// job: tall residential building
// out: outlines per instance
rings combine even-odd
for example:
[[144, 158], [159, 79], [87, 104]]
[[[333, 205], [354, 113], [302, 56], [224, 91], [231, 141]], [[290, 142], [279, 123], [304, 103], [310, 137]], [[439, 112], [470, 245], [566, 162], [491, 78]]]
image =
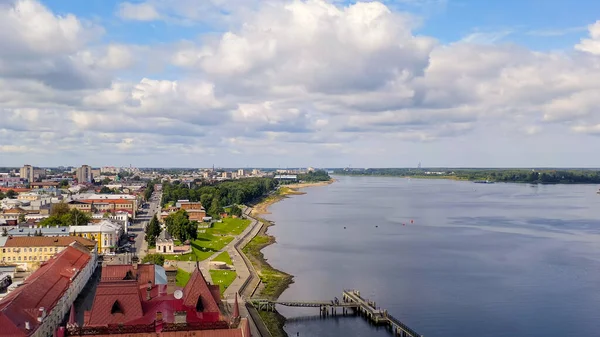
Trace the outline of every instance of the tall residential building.
[[30, 165], [24, 165], [20, 170], [20, 178], [29, 180], [27, 181], [29, 182], [33, 182], [34, 180], [34, 168]]
[[81, 167], [77, 169], [76, 174], [77, 179], [79, 183], [90, 183], [92, 180], [93, 175], [92, 174], [92, 168], [88, 165], [82, 165]]
[[243, 169], [238, 169], [237, 175], [239, 176], [237, 177], [242, 177], [246, 175], [246, 171]]

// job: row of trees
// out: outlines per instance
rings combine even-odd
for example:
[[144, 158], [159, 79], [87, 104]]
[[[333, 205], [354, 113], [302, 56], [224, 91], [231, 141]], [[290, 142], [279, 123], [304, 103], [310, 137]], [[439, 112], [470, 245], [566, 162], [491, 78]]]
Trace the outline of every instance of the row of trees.
[[70, 209], [66, 203], [62, 202], [52, 206], [49, 217], [44, 219], [40, 221], [40, 226], [49, 226], [54, 227], [59, 226], [86, 225], [91, 222], [91, 215], [87, 213], [81, 211], [77, 209]]
[[149, 182], [145, 190], [144, 191], [144, 197], [146, 201], [150, 200], [154, 191], [155, 185], [153, 181]]
[[194, 182], [189, 185], [183, 184], [178, 181], [163, 184], [163, 190], [162, 205], [164, 206], [170, 202], [174, 203], [178, 200], [185, 199], [196, 202], [200, 201], [205, 208], [208, 215], [218, 218], [223, 211], [224, 206], [247, 203], [257, 199], [262, 196], [275, 189], [277, 182], [271, 178], [250, 178], [231, 181], [218, 182], [210, 184], [202, 184], [202, 182]]
[[312, 171], [305, 174], [299, 174], [298, 177], [299, 180], [305, 182], [314, 182], [327, 181], [331, 180], [331, 178], [326, 170], [316, 170]]
[[381, 176], [427, 176], [427, 171], [443, 172], [442, 176], [452, 176], [460, 179], [475, 180], [487, 180], [499, 182], [532, 183], [555, 184], [595, 184], [600, 183], [600, 171], [579, 169], [569, 170], [537, 169], [456, 169], [439, 168], [434, 169], [383, 168], [370, 169], [336, 170], [335, 174], [358, 175]]

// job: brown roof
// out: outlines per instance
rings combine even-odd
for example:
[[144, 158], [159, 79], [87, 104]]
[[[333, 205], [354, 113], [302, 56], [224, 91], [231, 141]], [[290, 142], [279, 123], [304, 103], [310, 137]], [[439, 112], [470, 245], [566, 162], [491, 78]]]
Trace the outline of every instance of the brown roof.
[[131, 275], [137, 280], [139, 285], [147, 286], [149, 280], [154, 286], [155, 282], [155, 264], [138, 264], [137, 269], [130, 265], [108, 265], [102, 268], [101, 281], [108, 281], [125, 280], [127, 275], [127, 271], [131, 271]]
[[219, 312], [219, 307], [204, 277], [198, 268], [196, 268], [190, 278], [183, 291], [184, 295], [183, 300], [184, 305], [192, 307], [197, 305], [198, 300], [202, 300], [203, 311], [210, 312]]
[[[123, 323], [143, 317], [142, 301], [137, 283], [134, 279], [129, 281], [104, 281], [100, 282], [97, 288], [93, 304], [91, 311], [85, 313], [85, 326], [103, 326], [109, 324], [118, 324]], [[112, 310], [115, 308], [119, 310]]]
[[[40, 307], [44, 307], [47, 313], [51, 311], [71, 285], [71, 279], [75, 276], [87, 265], [91, 258], [90, 254], [76, 244], [74, 244], [41, 265], [23, 284], [8, 295], [0, 303], [0, 336], [15, 337], [28, 336], [39, 327], [38, 317]], [[30, 322], [31, 332], [25, 329], [25, 321]]]
[[35, 183], [30, 183], [31, 186], [57, 186], [60, 184], [57, 182], [33, 182]]
[[18, 214], [24, 213], [28, 213], [25, 210], [19, 207], [15, 207], [4, 211], [5, 214], [13, 214], [20, 213]]
[[44, 247], [51, 246], [64, 247], [69, 245], [74, 242], [77, 242], [82, 245], [88, 248], [93, 248], [97, 244], [93, 241], [82, 237], [76, 236], [45, 237], [33, 236], [29, 237], [23, 236], [25, 237], [9, 237], [4, 246], [5, 247]]

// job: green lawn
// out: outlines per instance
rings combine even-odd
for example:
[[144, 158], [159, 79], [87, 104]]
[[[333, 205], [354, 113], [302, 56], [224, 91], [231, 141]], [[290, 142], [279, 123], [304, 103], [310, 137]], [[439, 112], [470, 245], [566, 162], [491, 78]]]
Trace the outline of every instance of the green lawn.
[[177, 271], [176, 278], [176, 282], [177, 286], [181, 287], [185, 287], [191, 276], [191, 273], [189, 273], [179, 268]]
[[196, 260], [201, 261], [206, 259], [220, 250], [233, 240], [234, 236], [241, 234], [246, 227], [250, 224], [250, 220], [227, 218], [221, 223], [215, 223], [213, 227], [206, 229], [204, 233], [198, 233], [198, 239], [191, 241], [192, 253], [177, 256], [173, 254], [165, 255], [166, 260], [189, 261], [191, 256], [191, 262]]
[[220, 254], [214, 259], [212, 260], [215, 261], [224, 262], [229, 265], [233, 265], [233, 263], [228, 252], [225, 251]]
[[235, 271], [227, 270], [210, 270], [211, 277], [214, 285], [220, 285], [220, 291], [222, 296], [226, 288], [236, 279], [237, 275]]
[[216, 234], [230, 234], [237, 235], [241, 234], [244, 230], [250, 223], [251, 221], [247, 219], [233, 218], [224, 218], [221, 223], [214, 223], [213, 228], [206, 230]]

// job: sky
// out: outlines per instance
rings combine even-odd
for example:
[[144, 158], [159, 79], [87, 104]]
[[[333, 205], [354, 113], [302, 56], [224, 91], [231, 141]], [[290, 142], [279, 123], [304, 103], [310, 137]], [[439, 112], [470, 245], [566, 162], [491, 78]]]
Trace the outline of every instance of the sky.
[[420, 161], [424, 167], [600, 167], [600, 0], [531, 0], [387, 0], [362, 2], [335, 0], [65, 0], [0, 0], [0, 166], [62, 166], [212, 167], [416, 167]]

